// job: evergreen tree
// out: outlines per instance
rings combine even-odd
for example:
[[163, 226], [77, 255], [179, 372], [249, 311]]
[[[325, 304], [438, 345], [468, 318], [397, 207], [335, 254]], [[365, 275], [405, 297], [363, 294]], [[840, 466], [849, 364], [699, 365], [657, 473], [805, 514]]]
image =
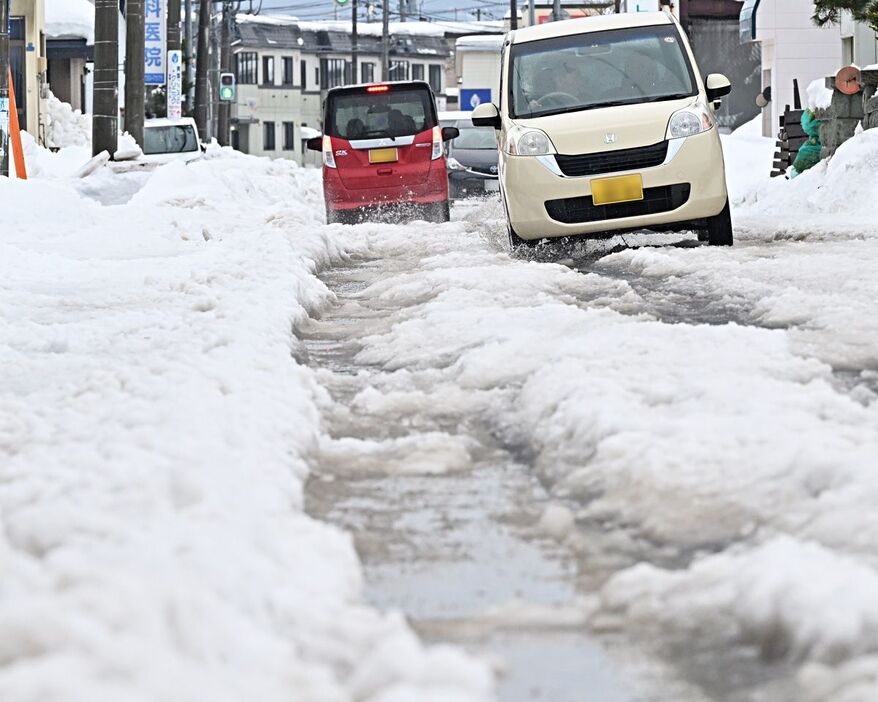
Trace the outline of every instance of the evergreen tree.
[[874, 30], [878, 32], [878, 0], [815, 0], [815, 11], [813, 17], [814, 22], [820, 27], [828, 23], [835, 23], [839, 21], [841, 12], [850, 11], [856, 20], [868, 23]]

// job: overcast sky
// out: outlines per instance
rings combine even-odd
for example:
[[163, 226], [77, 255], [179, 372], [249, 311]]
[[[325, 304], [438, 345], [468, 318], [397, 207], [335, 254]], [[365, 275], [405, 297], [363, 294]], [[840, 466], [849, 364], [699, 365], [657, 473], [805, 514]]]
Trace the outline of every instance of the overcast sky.
[[[419, 7], [425, 16], [438, 20], [455, 20], [455, 8], [457, 9], [456, 18], [462, 20], [476, 19], [477, 10], [481, 10], [481, 19], [501, 19], [510, 2], [499, 0], [407, 0], [414, 6]], [[262, 0], [263, 12], [270, 12], [294, 15], [302, 19], [330, 19], [334, 17], [335, 0]], [[360, 21], [365, 20], [366, 6], [370, 1], [376, 5], [381, 0], [358, 0], [360, 7]], [[389, 0], [393, 20], [398, 18], [400, 0]], [[339, 18], [350, 18], [349, 4], [352, 0], [347, 0], [345, 7], [339, 6]], [[250, 0], [243, 0], [242, 9], [248, 6]], [[380, 8], [376, 13], [376, 19], [380, 21]], [[259, 5], [259, 0], [253, 0], [254, 7]]]

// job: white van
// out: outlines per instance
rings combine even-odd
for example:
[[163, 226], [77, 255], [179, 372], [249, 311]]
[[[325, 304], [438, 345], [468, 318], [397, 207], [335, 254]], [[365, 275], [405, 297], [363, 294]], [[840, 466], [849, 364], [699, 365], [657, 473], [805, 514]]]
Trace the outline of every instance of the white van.
[[545, 237], [596, 236], [641, 229], [661, 231], [695, 230], [712, 245], [731, 245], [733, 241], [722, 150], [714, 112], [720, 98], [732, 89], [727, 77], [713, 73], [702, 80], [687, 40], [676, 20], [666, 13], [634, 13], [574, 19], [537, 25], [510, 32], [502, 46], [500, 104], [480, 104], [472, 113], [473, 124], [499, 129], [500, 157], [500, 183], [507, 214], [511, 245], [534, 244]]

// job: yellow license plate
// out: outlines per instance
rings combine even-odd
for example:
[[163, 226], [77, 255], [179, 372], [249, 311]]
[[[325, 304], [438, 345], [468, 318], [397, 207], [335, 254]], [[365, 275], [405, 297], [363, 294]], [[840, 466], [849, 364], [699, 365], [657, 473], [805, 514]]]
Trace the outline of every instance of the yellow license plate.
[[601, 205], [635, 201], [643, 200], [643, 188], [641, 174], [591, 180], [592, 197], [594, 205]]
[[396, 162], [398, 159], [398, 148], [382, 148], [380, 149], [371, 149], [369, 152], [369, 162], [373, 164], [378, 163], [383, 163]]

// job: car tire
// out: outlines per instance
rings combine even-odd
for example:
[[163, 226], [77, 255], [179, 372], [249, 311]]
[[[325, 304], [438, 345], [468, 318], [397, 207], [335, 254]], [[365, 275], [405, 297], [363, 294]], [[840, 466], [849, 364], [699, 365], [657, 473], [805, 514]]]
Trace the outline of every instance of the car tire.
[[522, 238], [517, 235], [511, 225], [507, 223], [507, 229], [509, 245], [512, 250], [522, 246], [530, 248], [533, 248], [537, 246], [541, 240], [540, 239], [532, 240], [527, 240]]
[[707, 235], [707, 241], [710, 246], [733, 246], [733, 231], [728, 200], [722, 211], [717, 215], [708, 219], [706, 231]]

